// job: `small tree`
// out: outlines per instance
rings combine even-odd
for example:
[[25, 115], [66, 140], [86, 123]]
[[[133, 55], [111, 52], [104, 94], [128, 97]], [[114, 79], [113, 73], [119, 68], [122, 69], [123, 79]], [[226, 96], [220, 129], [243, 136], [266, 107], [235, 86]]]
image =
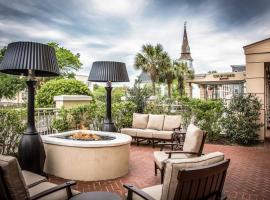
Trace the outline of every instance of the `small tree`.
[[54, 96], [63, 95], [87, 95], [92, 96], [92, 95], [87, 85], [82, 82], [75, 79], [53, 79], [41, 85], [41, 87], [38, 91], [36, 97], [37, 106], [42, 107], [52, 107], [54, 104], [53, 100]]
[[80, 61], [80, 55], [79, 53], [75, 54], [73, 53], [69, 50], [63, 47], [59, 46], [60, 45], [54, 42], [49, 42], [48, 45], [54, 48], [56, 53], [56, 56], [59, 68], [62, 76], [69, 77], [73, 77], [75, 76], [74, 72], [80, 69], [82, 65], [82, 64]]
[[131, 101], [132, 102], [136, 105], [137, 109], [136, 112], [141, 113], [143, 113], [144, 109], [146, 105], [146, 102], [151, 95], [151, 91], [146, 87], [141, 87], [140, 82], [139, 80], [135, 80], [134, 86], [128, 90], [127, 100]]
[[257, 97], [250, 94], [246, 95], [237, 95], [233, 96], [233, 97], [225, 111], [225, 115], [222, 119], [222, 124], [227, 136], [231, 142], [245, 145], [250, 144], [255, 141], [258, 137], [257, 132], [263, 124], [258, 123], [260, 114], [261, 104]]

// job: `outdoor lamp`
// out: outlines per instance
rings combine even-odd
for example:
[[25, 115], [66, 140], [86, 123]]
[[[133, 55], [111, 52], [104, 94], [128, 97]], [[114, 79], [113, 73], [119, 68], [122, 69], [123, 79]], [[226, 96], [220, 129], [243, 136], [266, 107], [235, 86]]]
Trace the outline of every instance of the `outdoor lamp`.
[[127, 72], [125, 63], [120, 62], [108, 61], [98, 61], [93, 63], [89, 76], [88, 80], [94, 82], [106, 82], [107, 84], [105, 88], [107, 93], [106, 94], [106, 116], [102, 129], [104, 131], [112, 132], [116, 132], [116, 128], [112, 120], [111, 111], [111, 94], [112, 88], [111, 83], [114, 82], [129, 82], [129, 78]]
[[27, 76], [28, 96], [27, 123], [27, 128], [22, 137], [19, 144], [18, 154], [20, 165], [22, 169], [34, 172], [39, 174], [43, 174], [43, 170], [45, 159], [45, 152], [42, 140], [39, 134], [36, 129], [35, 124], [35, 112], [34, 108], [35, 94], [35, 86], [36, 82], [35, 77], [40, 77], [59, 76], [59, 70], [56, 58], [55, 49], [47, 45], [38, 43], [30, 42], [15, 42], [9, 44], [3, 59], [0, 65], [0, 72], [10, 74]]

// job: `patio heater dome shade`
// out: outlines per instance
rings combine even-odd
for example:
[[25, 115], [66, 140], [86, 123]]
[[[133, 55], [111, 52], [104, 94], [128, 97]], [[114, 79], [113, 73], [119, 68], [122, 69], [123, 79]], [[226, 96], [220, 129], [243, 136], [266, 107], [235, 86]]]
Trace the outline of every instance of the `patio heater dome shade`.
[[9, 44], [7, 48], [6, 52], [2, 61], [0, 64], [0, 72], [10, 74], [17, 75], [21, 75], [28, 76], [29, 70], [34, 71], [34, 76], [39, 77], [57, 76], [60, 74], [58, 66], [55, 52], [54, 48], [47, 45], [33, 42], [15, 42]]
[[93, 63], [88, 79], [89, 81], [98, 82], [129, 82], [129, 79], [125, 63], [112, 61], [97, 61]]

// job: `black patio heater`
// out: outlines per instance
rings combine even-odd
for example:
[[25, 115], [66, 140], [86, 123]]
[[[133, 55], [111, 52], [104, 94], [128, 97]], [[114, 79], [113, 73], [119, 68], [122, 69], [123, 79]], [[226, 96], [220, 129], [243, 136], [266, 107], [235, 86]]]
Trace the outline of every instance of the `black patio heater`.
[[107, 93], [106, 94], [106, 116], [102, 129], [103, 131], [112, 132], [117, 132], [116, 128], [112, 119], [111, 110], [111, 102], [112, 82], [129, 82], [129, 79], [125, 63], [112, 61], [97, 61], [93, 63], [88, 80], [94, 82], [106, 82], [107, 84], [105, 88]]
[[0, 65], [0, 72], [10, 74], [27, 76], [28, 95], [27, 128], [22, 137], [19, 144], [18, 154], [20, 165], [22, 169], [34, 172], [39, 174], [43, 174], [43, 170], [45, 159], [45, 152], [42, 140], [39, 134], [36, 129], [35, 124], [35, 113], [34, 106], [36, 77], [44, 77], [55, 76], [59, 75], [59, 70], [56, 58], [55, 50], [47, 45], [38, 43], [30, 42], [15, 42], [9, 44], [3, 59]]

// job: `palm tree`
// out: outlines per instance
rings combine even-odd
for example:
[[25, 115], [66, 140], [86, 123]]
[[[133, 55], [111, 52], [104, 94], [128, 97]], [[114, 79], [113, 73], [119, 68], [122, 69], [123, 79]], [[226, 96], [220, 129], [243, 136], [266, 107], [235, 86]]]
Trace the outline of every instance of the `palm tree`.
[[168, 90], [168, 97], [171, 98], [171, 90], [173, 81], [175, 78], [175, 74], [173, 66], [170, 58], [168, 57], [166, 62], [164, 62], [164, 66], [160, 69], [160, 82], [166, 82]]
[[168, 63], [168, 54], [164, 51], [162, 45], [160, 44], [155, 45], [157, 46], [152, 46], [151, 44], [147, 44], [142, 46], [142, 48], [141, 52], [137, 53], [137, 54], [135, 58], [135, 65], [134, 63], [135, 68], [140, 69], [145, 72], [149, 74], [151, 79], [153, 90], [154, 96], [156, 93], [155, 83], [158, 81], [159, 75], [159, 70], [163, 67], [167, 61]]
[[173, 66], [174, 66], [175, 78], [177, 79], [178, 85], [178, 91], [180, 96], [182, 97], [184, 94], [184, 83], [185, 79], [190, 79], [194, 77], [194, 71], [188, 68], [186, 63], [183, 63], [178, 61], [174, 61]]

